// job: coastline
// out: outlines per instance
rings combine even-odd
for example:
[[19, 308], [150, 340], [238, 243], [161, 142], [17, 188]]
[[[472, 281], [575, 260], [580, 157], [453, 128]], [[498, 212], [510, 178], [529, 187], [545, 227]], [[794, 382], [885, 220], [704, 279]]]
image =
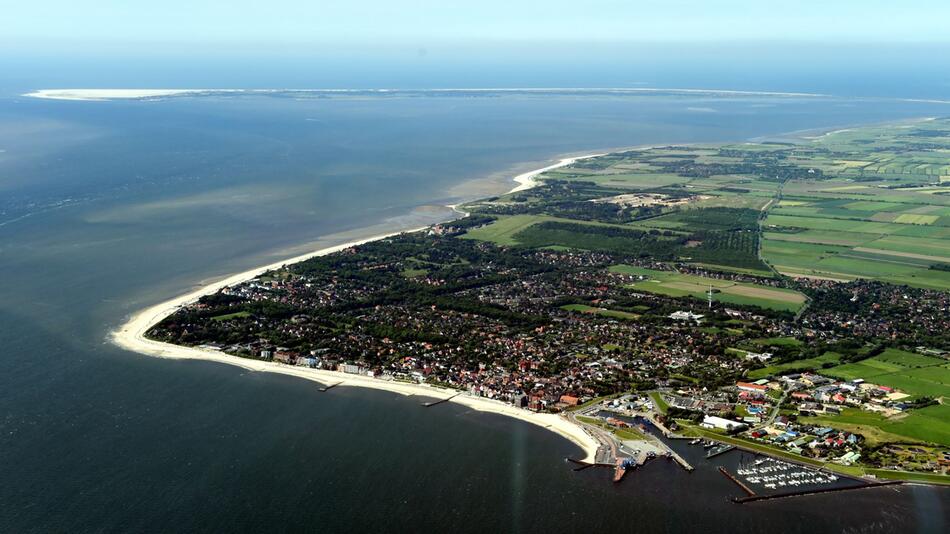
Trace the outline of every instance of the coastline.
[[558, 168], [570, 165], [580, 160], [593, 158], [605, 155], [605, 153], [596, 153], [579, 156], [563, 158], [557, 163], [544, 167], [525, 172], [514, 177], [513, 179], [518, 185], [511, 189], [508, 193], [520, 192], [526, 190], [536, 187], [540, 183], [535, 179], [545, 172]]
[[[525, 93], [530, 94], [550, 92], [574, 94], [593, 94], [597, 93], [631, 95], [670, 93], [687, 95], [742, 96], [793, 98], [826, 98], [831, 95], [817, 93], [793, 92], [751, 91], [725, 89], [634, 87], [593, 87], [585, 88], [539, 87], [475, 88], [382, 89], [344, 89], [314, 88], [310, 89], [292, 88], [276, 89], [202, 88], [183, 89], [133, 88], [122, 89], [110, 88], [78, 88], [36, 89], [20, 96], [54, 100], [79, 101], [139, 100], [171, 97], [221, 95], [294, 93], [334, 95], [376, 95], [395, 96], [403, 94], [434, 92], [449, 94]], [[929, 102], [947, 103], [936, 100]]]
[[[405, 395], [418, 395], [443, 399], [477, 410], [507, 416], [545, 428], [571, 441], [585, 452], [584, 462], [593, 462], [599, 443], [580, 426], [557, 414], [531, 412], [500, 401], [447, 389], [421, 384], [399, 382], [337, 372], [285, 365], [277, 362], [255, 360], [233, 356], [215, 350], [176, 345], [148, 339], [145, 334], [153, 326], [182, 307], [197, 301], [200, 297], [215, 293], [224, 287], [245, 282], [271, 270], [319, 256], [331, 254], [355, 246], [402, 234], [426, 230], [429, 226], [368, 237], [313, 251], [229, 276], [182, 295], [177, 296], [134, 313], [125, 323], [110, 333], [109, 338], [112, 343], [127, 350], [155, 357], [174, 359], [193, 359], [210, 361], [232, 365], [253, 371], [270, 372], [298, 377], [328, 385], [363, 387], [388, 391]], [[597, 153], [559, 159], [557, 163], [522, 173], [512, 179], [518, 184], [507, 193], [524, 191], [540, 185], [537, 177], [545, 172], [572, 164], [577, 161], [604, 155]], [[449, 207], [464, 217], [466, 213], [454, 205]]]

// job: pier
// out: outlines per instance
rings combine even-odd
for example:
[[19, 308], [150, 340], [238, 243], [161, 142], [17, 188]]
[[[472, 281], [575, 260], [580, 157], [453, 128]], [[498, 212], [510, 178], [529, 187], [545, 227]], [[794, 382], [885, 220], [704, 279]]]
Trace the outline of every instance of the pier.
[[794, 497], [799, 496], [837, 492], [865, 489], [904, 484], [905, 481], [895, 480], [886, 482], [872, 483], [867, 483], [862, 485], [842, 487], [801, 490], [777, 494], [763, 495], [752, 495], [745, 497], [738, 497], [733, 499], [733, 502], [740, 504], [759, 501]]
[[735, 449], [737, 446], [727, 444], [723, 444], [712, 450], [707, 453], [706, 458], [709, 459], [725, 453]]
[[434, 401], [422, 403], [421, 405], [427, 408], [432, 407], [439, 404], [447, 402], [462, 394], [463, 393], [457, 393], [452, 396]]
[[720, 466], [719, 470], [722, 474], [733, 482], [737, 485], [749, 496], [755, 496], [756, 494], [753, 490], [730, 473], [724, 467]]
[[672, 459], [688, 472], [692, 472], [695, 468], [684, 459], [684, 458], [677, 453], [671, 449], [668, 449], [669, 455]]
[[614, 456], [610, 462], [598, 461], [591, 463], [571, 458], [566, 458], [566, 460], [579, 466], [572, 469], [576, 472], [584, 470], [592, 467], [607, 468], [613, 470], [613, 482], [620, 482], [628, 472], [633, 470], [645, 464], [650, 460], [658, 456], [654, 451], [647, 451], [639, 450], [635, 452], [633, 457], [627, 456]]
[[591, 463], [571, 458], [566, 458], [566, 460], [573, 463], [581, 466], [573, 469], [575, 471], [580, 471], [592, 467], [614, 468], [616, 464], [612, 463], [607, 463], [599, 462]]
[[326, 392], [335, 387], [344, 383], [342, 381], [327, 385], [318, 389], [318, 391], [322, 392]]
[[823, 471], [831, 474], [833, 471], [823, 466], [808, 462], [804, 459], [778, 454], [783, 451], [771, 451], [753, 448], [753, 447], [739, 443], [729, 443], [719, 440], [714, 436], [703, 436], [703, 439], [716, 442], [725, 445], [732, 445], [741, 451], [758, 456], [762, 456], [788, 463], [795, 464], [805, 468], [811, 469], [817, 472]]

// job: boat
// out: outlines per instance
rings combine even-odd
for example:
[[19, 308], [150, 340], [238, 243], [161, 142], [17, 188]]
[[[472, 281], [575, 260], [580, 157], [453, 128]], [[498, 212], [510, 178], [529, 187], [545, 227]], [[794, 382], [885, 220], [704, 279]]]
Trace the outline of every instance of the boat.
[[715, 448], [708, 451], [706, 457], [708, 459], [713, 457], [735, 449], [734, 445], [725, 444], [721, 444]]
[[702, 441], [701, 438], [697, 438], [691, 441], [690, 440], [690, 445], [694, 445], [698, 444]]
[[630, 458], [618, 458], [616, 461], [616, 465], [614, 473], [613, 482], [620, 482], [626, 473], [629, 468], [636, 466], [636, 462]]
[[627, 470], [638, 465], [632, 458], [617, 458], [617, 463], [615, 468], [614, 466], [614, 482], [620, 482], [623, 476], [627, 474]]

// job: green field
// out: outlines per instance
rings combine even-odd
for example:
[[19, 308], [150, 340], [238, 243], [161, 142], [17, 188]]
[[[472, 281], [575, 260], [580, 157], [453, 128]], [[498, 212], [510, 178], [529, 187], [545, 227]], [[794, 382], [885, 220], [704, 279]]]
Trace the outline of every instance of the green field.
[[898, 389], [914, 397], [924, 396], [937, 398], [944, 397], [950, 399], [950, 365], [946, 360], [888, 348], [883, 354], [857, 362], [844, 364], [822, 371], [822, 374], [846, 380], [863, 379], [868, 382]]
[[[544, 173], [544, 187], [473, 206], [497, 217], [496, 222], [470, 230], [466, 237], [505, 245], [540, 248], [597, 250], [622, 256], [649, 257], [662, 261], [678, 261], [755, 274], [769, 273], [768, 266], [785, 275], [847, 281], [862, 278], [950, 292], [950, 271], [930, 268], [937, 264], [950, 264], [950, 169], [950, 120], [941, 119], [848, 129], [795, 144], [743, 144], [715, 146], [673, 146], [614, 153]], [[586, 202], [634, 192], [689, 198], [684, 204], [618, 218], [607, 210], [585, 209]], [[574, 189], [556, 188], [545, 194], [542, 189], [553, 182], [573, 185]], [[643, 234], [621, 232], [623, 228], [648, 232]], [[696, 293], [682, 286], [678, 294]], [[737, 295], [731, 303], [746, 303]]]
[[649, 395], [657, 409], [662, 413], [666, 413], [670, 405], [665, 401], [660, 393], [656, 391], [652, 391]]
[[500, 217], [495, 221], [488, 225], [470, 230], [463, 236], [463, 238], [480, 240], [493, 242], [500, 245], [513, 246], [518, 244], [518, 241], [514, 239], [514, 235], [534, 224], [552, 219], [550, 217], [539, 215], [514, 215], [506, 217]]
[[247, 317], [252, 313], [245, 311], [238, 312], [216, 316], [211, 319], [217, 321], [224, 321], [236, 318], [240, 318]]
[[827, 352], [821, 356], [773, 365], [768, 366], [748, 372], [748, 379], [759, 379], [785, 372], [809, 370], [822, 370], [823, 365], [837, 363], [841, 360], [841, 355], [833, 352]]
[[795, 291], [756, 284], [736, 282], [683, 274], [669, 271], [658, 271], [626, 265], [611, 266], [611, 271], [622, 274], [641, 276], [647, 279], [630, 285], [631, 289], [675, 297], [690, 297], [706, 301], [708, 289], [713, 288], [713, 300], [727, 304], [748, 305], [783, 311], [797, 311], [805, 303], [805, 296]]
[[763, 257], [781, 273], [796, 276], [811, 276], [842, 280], [867, 278], [931, 289], [950, 290], [950, 272], [929, 269], [933, 263], [950, 263], [950, 198], [941, 183], [947, 167], [946, 151], [950, 148], [950, 122], [907, 123], [905, 128], [883, 127], [859, 128], [818, 138], [813, 145], [835, 152], [835, 159], [813, 155], [801, 159], [830, 176], [825, 180], [797, 179], [786, 182], [782, 203], [772, 208], [763, 223]]
[[502, 216], [490, 224], [469, 230], [462, 237], [466, 239], [472, 239], [493, 242], [500, 245], [511, 246], [523, 245], [523, 241], [516, 238], [518, 234], [538, 224], [548, 222], [578, 224], [587, 226], [616, 228], [622, 230], [626, 229], [625, 226], [594, 221], [585, 221], [545, 215], [527, 214]]
[[612, 318], [629, 320], [639, 318], [641, 315], [619, 310], [613, 310], [585, 305], [579, 304], [570, 304], [560, 307], [564, 310], [599, 315]]
[[751, 343], [763, 348], [773, 347], [794, 346], [801, 346], [803, 342], [793, 337], [771, 337], [767, 338], [757, 338], [750, 340]]
[[890, 417], [854, 408], [845, 408], [839, 416], [801, 417], [800, 422], [825, 425], [861, 434], [872, 444], [891, 442], [915, 441], [950, 446], [950, 405], [937, 405]]

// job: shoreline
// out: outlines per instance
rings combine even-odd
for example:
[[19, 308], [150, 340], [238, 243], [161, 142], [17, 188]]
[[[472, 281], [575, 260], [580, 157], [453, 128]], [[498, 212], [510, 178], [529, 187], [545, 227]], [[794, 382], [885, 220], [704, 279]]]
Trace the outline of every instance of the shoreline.
[[142, 100], [175, 97], [222, 95], [263, 95], [283, 93], [323, 94], [332, 95], [368, 95], [397, 96], [403, 94], [425, 93], [430, 92], [448, 94], [479, 93], [520, 93], [535, 94], [549, 92], [575, 94], [594, 94], [599, 93], [629, 95], [638, 95], [667, 93], [687, 95], [709, 95], [721, 97], [827, 98], [833, 95], [804, 92], [752, 91], [748, 90], [692, 88], [629, 87], [593, 87], [581, 88], [547, 87], [464, 88], [426, 88], [422, 89], [388, 88], [339, 89], [319, 88], [282, 88], [263, 89], [219, 88], [165, 89], [153, 88], [77, 88], [35, 89], [19, 96], [53, 100], [79, 101]]
[[562, 158], [557, 163], [544, 167], [525, 172], [514, 177], [513, 179], [518, 185], [511, 189], [507, 194], [524, 191], [538, 186], [541, 183], [535, 179], [545, 172], [558, 168], [570, 165], [578, 161], [603, 156], [607, 153], [596, 153], [579, 156]]
[[[108, 340], [121, 348], [149, 356], [171, 359], [187, 359], [211, 361], [235, 366], [253, 371], [270, 372], [303, 378], [326, 385], [352, 386], [383, 390], [405, 395], [418, 395], [445, 399], [455, 396], [448, 401], [480, 411], [511, 417], [549, 430], [572, 442], [584, 451], [584, 462], [593, 462], [599, 443], [580, 426], [557, 414], [532, 412], [501, 401], [472, 395], [458, 390], [439, 388], [429, 385], [392, 381], [332, 371], [285, 365], [277, 362], [256, 360], [232, 356], [216, 350], [177, 345], [148, 339], [145, 334], [153, 326], [186, 305], [193, 303], [203, 296], [215, 293], [224, 287], [248, 281], [268, 271], [315, 257], [339, 252], [352, 247], [402, 234], [422, 231], [432, 227], [426, 226], [372, 236], [320, 249], [234, 274], [186, 293], [155, 304], [133, 314], [121, 326], [109, 333]], [[518, 184], [507, 193], [513, 193], [528, 190], [541, 184], [536, 178], [545, 172], [604, 154], [598, 153], [557, 159], [557, 163], [522, 173], [512, 179]], [[468, 214], [454, 206], [448, 206], [463, 217]]]

